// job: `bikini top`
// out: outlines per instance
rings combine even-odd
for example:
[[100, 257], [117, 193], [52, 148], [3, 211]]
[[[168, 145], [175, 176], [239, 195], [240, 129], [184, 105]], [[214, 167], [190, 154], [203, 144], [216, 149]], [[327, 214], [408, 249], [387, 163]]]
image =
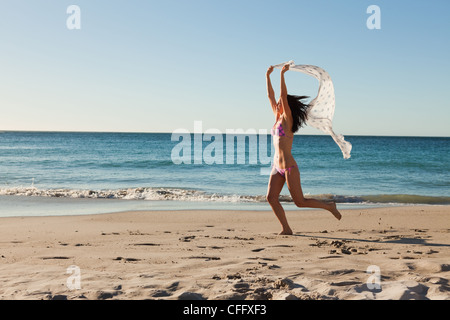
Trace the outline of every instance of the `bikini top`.
[[272, 128], [271, 131], [272, 136], [279, 136], [279, 137], [283, 136], [289, 138], [294, 138], [291, 136], [287, 136], [282, 126], [281, 120], [276, 128]]

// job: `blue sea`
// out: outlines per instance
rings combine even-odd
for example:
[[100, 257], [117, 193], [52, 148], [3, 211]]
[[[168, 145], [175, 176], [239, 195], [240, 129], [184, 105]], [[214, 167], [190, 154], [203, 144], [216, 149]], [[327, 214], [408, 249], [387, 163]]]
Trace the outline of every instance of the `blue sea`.
[[[188, 134], [182, 137], [166, 133], [101, 133], [79, 132], [8, 132], [0, 132], [0, 216], [65, 215], [111, 212], [131, 210], [220, 209], [270, 210], [265, 198], [269, 176], [264, 174], [270, 166], [271, 148], [270, 135], [224, 135], [212, 138], [201, 134]], [[305, 195], [336, 200], [340, 208], [418, 204], [450, 204], [450, 137], [345, 136], [353, 146], [350, 159], [344, 160], [341, 151], [329, 135], [296, 135], [294, 139], [293, 154], [300, 168], [302, 187]], [[287, 209], [294, 209], [286, 185], [281, 198]]]

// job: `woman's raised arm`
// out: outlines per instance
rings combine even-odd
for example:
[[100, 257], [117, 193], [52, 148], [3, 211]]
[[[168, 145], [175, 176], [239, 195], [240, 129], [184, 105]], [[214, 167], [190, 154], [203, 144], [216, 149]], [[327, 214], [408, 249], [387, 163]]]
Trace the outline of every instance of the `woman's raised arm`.
[[283, 109], [283, 113], [285, 117], [290, 116], [291, 116], [291, 111], [288, 104], [287, 97], [287, 88], [285, 82], [284, 73], [289, 70], [289, 64], [285, 64], [282, 69], [281, 72], [281, 86], [280, 95], [281, 105]]
[[270, 66], [267, 71], [266, 73], [266, 77], [267, 93], [272, 109], [275, 115], [276, 115], [277, 111], [277, 103], [276, 103], [274, 91], [271, 83], [270, 76], [274, 68], [273, 66]]

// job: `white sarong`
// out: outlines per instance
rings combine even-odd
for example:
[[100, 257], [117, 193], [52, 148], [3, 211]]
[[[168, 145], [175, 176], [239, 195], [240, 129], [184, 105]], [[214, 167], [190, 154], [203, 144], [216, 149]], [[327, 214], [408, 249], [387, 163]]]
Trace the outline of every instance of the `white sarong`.
[[349, 159], [352, 146], [350, 142], [344, 140], [344, 136], [340, 134], [335, 134], [332, 129], [332, 121], [335, 109], [335, 100], [334, 87], [330, 76], [326, 71], [319, 67], [311, 65], [295, 65], [292, 60], [285, 63], [274, 65], [275, 68], [281, 69], [286, 63], [290, 64], [289, 70], [294, 71], [301, 72], [314, 77], [319, 81], [319, 88], [317, 96], [310, 102], [307, 111], [307, 124], [320, 130], [330, 135], [341, 149], [344, 159]]

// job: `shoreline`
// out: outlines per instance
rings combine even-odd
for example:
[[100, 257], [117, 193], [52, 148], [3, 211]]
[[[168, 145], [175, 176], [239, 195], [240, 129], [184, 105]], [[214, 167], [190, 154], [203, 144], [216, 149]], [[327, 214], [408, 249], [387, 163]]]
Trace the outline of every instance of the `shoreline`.
[[[450, 206], [440, 205], [408, 206], [341, 210], [344, 219], [337, 221], [327, 211], [310, 210], [287, 210], [286, 214], [294, 232], [294, 236], [278, 236], [280, 227], [272, 211], [216, 210], [195, 210], [131, 211], [85, 215], [30, 217], [0, 217], [0, 280], [3, 284], [0, 290], [0, 299], [161, 299], [165, 300], [184, 299], [228, 300], [233, 299], [263, 300], [272, 299], [450, 299]], [[369, 266], [379, 266], [381, 273], [381, 290], [370, 290], [367, 285]], [[79, 267], [81, 289], [69, 289], [66, 282], [72, 274], [66, 273], [71, 266]]]
[[[14, 195], [0, 195], [0, 202], [2, 205], [0, 209], [0, 218], [10, 217], [61, 216], [65, 216], [99, 214], [124, 212], [135, 211], [163, 211], [196, 210], [263, 211], [273, 212], [267, 202], [223, 201], [161, 200], [125, 199], [83, 198], [57, 197]], [[337, 202], [338, 210], [362, 210], [378, 208], [413, 207], [422, 206], [449, 206], [449, 204], [421, 203], [354, 203], [347, 203]], [[280, 201], [286, 211], [309, 210], [315, 210], [307, 208], [297, 208], [293, 202]]]

